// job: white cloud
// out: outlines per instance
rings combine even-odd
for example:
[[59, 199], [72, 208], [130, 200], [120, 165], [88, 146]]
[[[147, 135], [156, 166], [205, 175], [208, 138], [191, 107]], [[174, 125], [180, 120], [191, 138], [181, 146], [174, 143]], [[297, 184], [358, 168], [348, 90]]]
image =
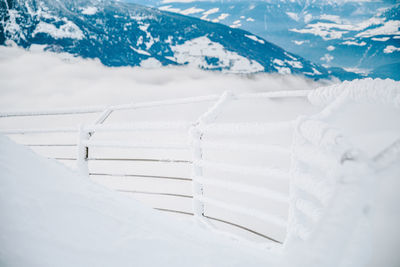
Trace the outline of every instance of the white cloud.
[[293, 42], [297, 45], [301, 45], [305, 43], [305, 41], [304, 40], [298, 41], [300, 40], [293, 40]]
[[350, 45], [359, 46], [365, 46], [366, 44], [367, 43], [363, 41], [359, 43], [355, 41], [344, 41], [346, 42], [342, 42], [342, 44], [350, 46]]
[[153, 58], [148, 58], [148, 59], [141, 61], [140, 66], [147, 69], [156, 69], [161, 67], [162, 65], [159, 61]]
[[218, 18], [218, 20], [223, 20], [225, 19], [230, 15], [226, 13], [222, 13]]
[[181, 14], [185, 15], [189, 15], [199, 13], [204, 11], [204, 9], [192, 7], [187, 9], [186, 9], [180, 12]]
[[331, 21], [336, 23], [338, 24], [342, 23], [342, 19], [339, 16], [335, 15], [322, 14], [320, 17], [320, 19], [325, 20]]
[[208, 16], [219, 12], [219, 8], [213, 8], [211, 9], [210, 9], [206, 11], [203, 12], [203, 16], [200, 18], [204, 20], [209, 20], [208, 17]]
[[[319, 36], [325, 40], [340, 39], [346, 34], [351, 31], [356, 31], [360, 32], [372, 26], [379, 25], [383, 25], [383, 26], [373, 29], [362, 32], [356, 35], [358, 37], [370, 37], [375, 35], [384, 34], [396, 34], [398, 27], [396, 28], [397, 23], [391, 22], [385, 22], [385, 18], [380, 18], [374, 17], [367, 20], [362, 21], [356, 24], [345, 23], [341, 20], [340, 23], [333, 22], [319, 22], [312, 24], [308, 24], [302, 29], [290, 29], [290, 31], [306, 34], [312, 34], [316, 36]], [[324, 15], [332, 20], [336, 20], [339, 22], [339, 18], [328, 15]]]
[[188, 67], [165, 67], [151, 70], [131, 67], [109, 68], [103, 65], [97, 60], [86, 60], [79, 58], [75, 58], [67, 54], [56, 54], [45, 52], [28, 52], [20, 48], [0, 47], [0, 78], [1, 82], [0, 99], [0, 106], [2, 110], [9, 109], [52, 108], [79, 106], [107, 105], [181, 97], [212, 94], [219, 94], [226, 90], [231, 90], [238, 93], [274, 90], [291, 90], [317, 87], [322, 84], [297, 76], [284, 76], [262, 73], [248, 77], [217, 72], [210, 72]]
[[309, 23], [313, 18], [314, 17], [310, 14], [306, 14], [304, 17], [304, 21], [305, 23]]
[[335, 49], [335, 47], [331, 45], [326, 48], [328, 51], [334, 51]]
[[383, 26], [376, 28], [367, 30], [356, 35], [356, 37], [362, 37], [366, 38], [367, 37], [371, 37], [379, 35], [399, 35], [400, 33], [399, 29], [400, 27], [400, 20], [391, 20], [386, 22], [385, 22]]
[[389, 37], [383, 37], [379, 38], [371, 38], [371, 40], [375, 41], [384, 42], [389, 40], [391, 38]]
[[174, 8], [170, 5], [166, 5], [168, 6], [163, 6], [159, 7], [159, 10], [171, 12], [178, 13], [182, 12], [181, 9], [177, 8]]
[[299, 21], [299, 17], [298, 14], [291, 12], [286, 12], [287, 15], [292, 19], [296, 21]]
[[388, 54], [391, 53], [396, 52], [400, 52], [400, 47], [396, 47], [391, 45], [387, 46], [386, 47], [384, 50], [384, 53]]
[[161, 3], [176, 3], [174, 2], [179, 3], [188, 3], [196, 1], [197, 0], [162, 0]]
[[320, 58], [321, 60], [327, 62], [327, 63], [331, 62], [334, 58], [333, 56], [329, 54], [325, 54], [324, 56]]

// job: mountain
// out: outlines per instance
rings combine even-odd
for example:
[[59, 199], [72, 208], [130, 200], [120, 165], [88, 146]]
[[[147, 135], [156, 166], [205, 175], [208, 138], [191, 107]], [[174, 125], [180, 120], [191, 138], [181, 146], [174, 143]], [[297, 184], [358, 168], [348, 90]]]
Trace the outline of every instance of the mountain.
[[167, 10], [211, 21], [222, 23], [231, 27], [243, 29], [254, 33], [282, 47], [286, 50], [306, 58], [327, 68], [338, 67], [367, 75], [383, 65], [400, 63], [400, 4], [396, 0], [374, 1], [292, 0], [270, 0], [258, 1], [254, 0], [194, 1], [188, 3], [168, 1], [168, 3], [154, 0], [125, 0], [151, 5], [163, 10]]
[[25, 48], [39, 45], [45, 50], [59, 52], [66, 52], [86, 58], [97, 58], [104, 64], [108, 66], [132, 66], [155, 67], [162, 65], [192, 65], [209, 70], [220, 70], [225, 72], [234, 73], [276, 72], [285, 74], [289, 73], [303, 75], [316, 79], [327, 78], [334, 74], [325, 68], [286, 51], [262, 38], [243, 30], [230, 28], [224, 25], [182, 15], [163, 11], [135, 4], [105, 0], [61, 0], [57, 1], [47, 0], [8, 0], [0, 2], [0, 44], [7, 44], [14, 43]]

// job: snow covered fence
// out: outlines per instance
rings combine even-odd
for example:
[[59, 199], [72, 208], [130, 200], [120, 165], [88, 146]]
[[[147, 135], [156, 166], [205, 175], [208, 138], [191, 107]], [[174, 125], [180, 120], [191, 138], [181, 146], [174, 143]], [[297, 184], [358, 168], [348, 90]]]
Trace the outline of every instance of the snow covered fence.
[[[209, 220], [221, 222], [247, 231], [264, 238], [278, 242], [278, 240], [251, 227], [220, 218], [206, 213], [205, 208], [213, 206], [229, 211], [244, 217], [252, 217], [284, 229], [286, 228], [286, 218], [271, 214], [262, 209], [230, 203], [204, 194], [204, 186], [211, 186], [223, 190], [256, 196], [266, 200], [281, 203], [288, 203], [288, 196], [274, 189], [230, 180], [222, 180], [209, 175], [204, 175], [204, 169], [221, 171], [241, 176], [265, 176], [269, 179], [289, 180], [289, 172], [272, 167], [265, 166], [259, 167], [217, 162], [203, 158], [204, 149], [220, 151], [227, 150], [254, 152], [270, 151], [283, 154], [290, 158], [290, 150], [281, 146], [245, 143], [231, 143], [223, 141], [211, 141], [203, 139], [204, 135], [237, 136], [241, 135], [251, 138], [255, 136], [263, 136], [270, 133], [294, 129], [295, 122], [291, 121], [268, 123], [257, 122], [245, 123], [216, 123], [219, 115], [229, 103], [240, 100], [298, 97], [308, 96], [309, 90], [301, 91], [260, 93], [237, 95], [227, 92], [220, 96], [214, 95], [199, 97], [112, 106], [103, 108], [71, 109], [70, 113], [66, 110], [0, 113], [0, 117], [67, 115], [90, 113], [99, 114], [91, 123], [82, 124], [79, 128], [19, 129], [8, 129], [1, 132], [12, 135], [21, 134], [41, 134], [65, 132], [78, 134], [77, 143], [77, 155], [76, 160], [79, 171], [84, 175], [99, 176], [147, 177], [188, 182], [192, 183], [192, 195], [186, 194], [176, 191], [163, 192], [158, 189], [146, 191], [135, 189], [124, 190], [123, 187], [120, 191], [152, 195], [160, 195], [186, 198], [192, 200], [192, 211], [189, 212], [172, 207], [154, 207], [160, 210], [194, 215], [199, 220], [205, 222]], [[149, 108], [158, 108], [183, 104], [207, 103], [215, 101], [206, 112], [193, 122], [177, 121], [164, 121], [116, 123], [108, 122], [109, 118], [115, 112], [125, 110], [133, 110]], [[192, 175], [187, 177], [164, 174], [122, 173], [93, 172], [89, 164], [94, 161], [109, 162], [146, 162], [175, 164], [179, 167], [183, 164], [190, 164], [192, 169]], [[169, 157], [159, 158], [150, 158], [142, 157], [130, 158], [116, 157], [108, 158], [91, 156], [91, 149], [106, 148], [127, 148], [134, 150], [150, 149], [167, 151], [186, 150], [191, 151], [191, 158], [187, 160], [177, 159], [171, 153]], [[149, 132], [167, 131], [171, 133], [186, 132], [190, 144], [179, 142], [164, 142], [156, 144], [152, 141], [147, 142], [132, 140], [104, 139], [95, 138], [98, 134]], [[55, 143], [48, 142], [42, 146], [55, 146]]]
[[[395, 236], [393, 240], [398, 241], [398, 223], [392, 223], [395, 227], [376, 233], [374, 237], [383, 240], [378, 246], [370, 240], [372, 235], [368, 225], [377, 211], [383, 214], [387, 211], [371, 204], [371, 197], [376, 195], [375, 188], [378, 183], [385, 183], [381, 174], [388, 170], [386, 174], [398, 181], [400, 152], [400, 127], [398, 123], [400, 91], [392, 90], [389, 97], [385, 97], [385, 88], [371, 90], [367, 89], [358, 93], [342, 91], [332, 100], [323, 102], [325, 91], [309, 93], [309, 98], [325, 107], [323, 111], [311, 116], [303, 116], [294, 122], [282, 123], [219, 123], [217, 119], [223, 109], [241, 97], [226, 93], [217, 100], [206, 113], [193, 123], [175, 122], [153, 122], [118, 124], [104, 124], [113, 112], [112, 107], [106, 110], [93, 122], [80, 127], [78, 157], [83, 169], [90, 170], [88, 162], [100, 160], [127, 161], [154, 161], [162, 164], [168, 162], [181, 167], [185, 164], [193, 169], [191, 177], [146, 176], [159, 179], [168, 179], [193, 184], [190, 194], [173, 191], [165, 192], [158, 187], [150, 191], [144, 191], [139, 188], [119, 189], [127, 193], [155, 195], [185, 199], [193, 203], [191, 212], [173, 208], [154, 207], [162, 211], [193, 215], [202, 221], [228, 224], [273, 241], [283, 242], [253, 227], [210, 214], [210, 208], [214, 207], [262, 222], [266, 225], [284, 227], [288, 232], [282, 248], [286, 266], [333, 266], [366, 266], [371, 256], [385, 258], [382, 250], [387, 249], [387, 236]], [[146, 143], [131, 138], [126, 142], [120, 139], [98, 140], [98, 136], [104, 133], [135, 132], [152, 132], [167, 131], [173, 133], [185, 132], [191, 141], [191, 145], [164, 143], [162, 150], [169, 153], [164, 159], [136, 158], [98, 158], [91, 156], [90, 151], [98, 147], [159, 148], [151, 139]], [[216, 160], [206, 156], [209, 151], [272, 151], [274, 155], [279, 153], [292, 157], [290, 173], [268, 165], [269, 158], [260, 166], [251, 166]], [[267, 203], [288, 203], [290, 210], [288, 219], [247, 203], [243, 197], [240, 203], [227, 201], [224, 196], [209, 195], [207, 186], [259, 197]], [[260, 145], [248, 144], [249, 139], [271, 134], [273, 132], [294, 127], [294, 136], [290, 151], [282, 147], [264, 143]], [[290, 181], [290, 194], [279, 192], [272, 188], [259, 187], [251, 177], [263, 176], [264, 180], [283, 181]], [[190, 160], [177, 160], [169, 152], [178, 149], [192, 151]], [[39, 135], [40, 129], [32, 132], [23, 129], [5, 132], [11, 135]], [[243, 135], [248, 138], [236, 143], [228, 141], [226, 137]], [[232, 179], [235, 175], [246, 177], [245, 183]], [[220, 139], [210, 141], [207, 135], [219, 135]], [[228, 175], [212, 174], [210, 170], [224, 171]], [[131, 177], [144, 177], [144, 173], [125, 175]], [[369, 111], [367, 120], [363, 121], [360, 117], [365, 117], [364, 111]], [[396, 217], [385, 217], [383, 221], [387, 223]], [[395, 265], [377, 264], [372, 266], [399, 266]], [[114, 173], [104, 173], [110, 176], [120, 176]], [[153, 104], [133, 105], [147, 107]], [[129, 167], [124, 161], [122, 167]], [[370, 115], [380, 113], [375, 118]], [[394, 171], [388, 167], [398, 167]], [[373, 251], [368, 246], [376, 246]]]

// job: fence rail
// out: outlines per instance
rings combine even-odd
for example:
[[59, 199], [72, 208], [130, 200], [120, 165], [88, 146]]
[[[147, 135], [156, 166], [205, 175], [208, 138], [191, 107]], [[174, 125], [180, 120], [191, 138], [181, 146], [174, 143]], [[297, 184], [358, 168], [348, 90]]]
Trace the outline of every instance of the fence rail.
[[[211, 186], [224, 190], [252, 195], [270, 201], [281, 203], [288, 203], [288, 196], [275, 190], [254, 185], [208, 177], [204, 176], [204, 167], [230, 173], [267, 177], [271, 179], [283, 180], [287, 181], [289, 176], [287, 171], [269, 167], [255, 167], [210, 161], [203, 158], [203, 149], [220, 150], [229, 150], [253, 152], [270, 151], [290, 156], [290, 149], [281, 146], [273, 145], [219, 142], [204, 141], [204, 134], [261, 136], [268, 133], [291, 129], [294, 125], [293, 121], [266, 123], [215, 123], [218, 117], [228, 102], [240, 100], [269, 98], [274, 99], [294, 97], [306, 97], [310, 91], [297, 91], [258, 93], [237, 95], [227, 92], [221, 95], [211, 95], [199, 97], [194, 97], [103, 107], [77, 108], [52, 110], [0, 112], [0, 118], [15, 117], [88, 114], [99, 113], [98, 117], [93, 122], [77, 127], [68, 127], [33, 129], [3, 129], [0, 133], [11, 135], [36, 135], [54, 133], [75, 133], [79, 135], [77, 144], [69, 143], [63, 144], [50, 142], [35, 144], [30, 143], [24, 144], [31, 147], [77, 147], [77, 157], [53, 157], [63, 161], [76, 161], [80, 172], [86, 176], [111, 177], [116, 178], [121, 177], [134, 179], [143, 178], [157, 180], [173, 181], [192, 184], [192, 194], [170, 193], [159, 191], [150, 191], [118, 189], [118, 191], [126, 193], [152, 195], [190, 199], [192, 203], [192, 213], [172, 208], [154, 208], [161, 211], [193, 216], [202, 221], [210, 220], [230, 225], [271, 241], [282, 243], [278, 240], [249, 227], [220, 218], [206, 214], [204, 206], [209, 205], [228, 211], [252, 217], [275, 225], [279, 227], [286, 227], [286, 220], [280, 217], [252, 207], [243, 207], [208, 197], [204, 195], [204, 186]], [[124, 123], [120, 124], [105, 123], [112, 113], [116, 111], [163, 107], [177, 105], [182, 105], [211, 102], [211, 107], [194, 122], [170, 121]], [[90, 169], [88, 163], [97, 161], [118, 162], [138, 162], [184, 164], [191, 166], [192, 172], [191, 177], [180, 177], [134, 173], [109, 173], [105, 171], [97, 172]], [[91, 138], [97, 133], [136, 132], [141, 131], [163, 131], [188, 133], [189, 143], [159, 143], [138, 141], [100, 140]], [[94, 148], [120, 148], [154, 150], [182, 150], [191, 151], [191, 159], [132, 157], [109, 157], [91, 156], [90, 151]]]

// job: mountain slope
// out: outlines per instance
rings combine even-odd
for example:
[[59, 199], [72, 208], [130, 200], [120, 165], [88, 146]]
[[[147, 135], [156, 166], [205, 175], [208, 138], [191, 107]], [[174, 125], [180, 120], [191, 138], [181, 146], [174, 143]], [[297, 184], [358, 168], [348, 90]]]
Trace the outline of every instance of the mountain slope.
[[[163, 10], [167, 10], [225, 24], [233, 28], [238, 28], [250, 31], [294, 53], [326, 67], [340, 67], [365, 74], [382, 65], [400, 62], [400, 19], [399, 15], [400, 5], [394, 1], [327, 1], [305, 0], [284, 0], [264, 1], [256, 0], [194, 1], [187, 3], [168, 1], [170, 2], [139, 0], [124, 0], [152, 5]], [[389, 49], [393, 47], [398, 48], [398, 50]]]
[[10, 0], [0, 3], [0, 13], [2, 17], [0, 25], [0, 44], [14, 43], [27, 48], [33, 45], [42, 45], [45, 50], [60, 52], [66, 52], [88, 58], [99, 58], [102, 63], [109, 66], [135, 66], [152, 67], [162, 65], [193, 65], [205, 69], [236, 73], [274, 72], [300, 74], [317, 79], [330, 77], [328, 70], [318, 65], [314, 64], [246, 31], [231, 28], [223, 25], [181, 15], [157, 10], [139, 5], [119, 2], [95, 0], [53, 1], [49, 0]]

